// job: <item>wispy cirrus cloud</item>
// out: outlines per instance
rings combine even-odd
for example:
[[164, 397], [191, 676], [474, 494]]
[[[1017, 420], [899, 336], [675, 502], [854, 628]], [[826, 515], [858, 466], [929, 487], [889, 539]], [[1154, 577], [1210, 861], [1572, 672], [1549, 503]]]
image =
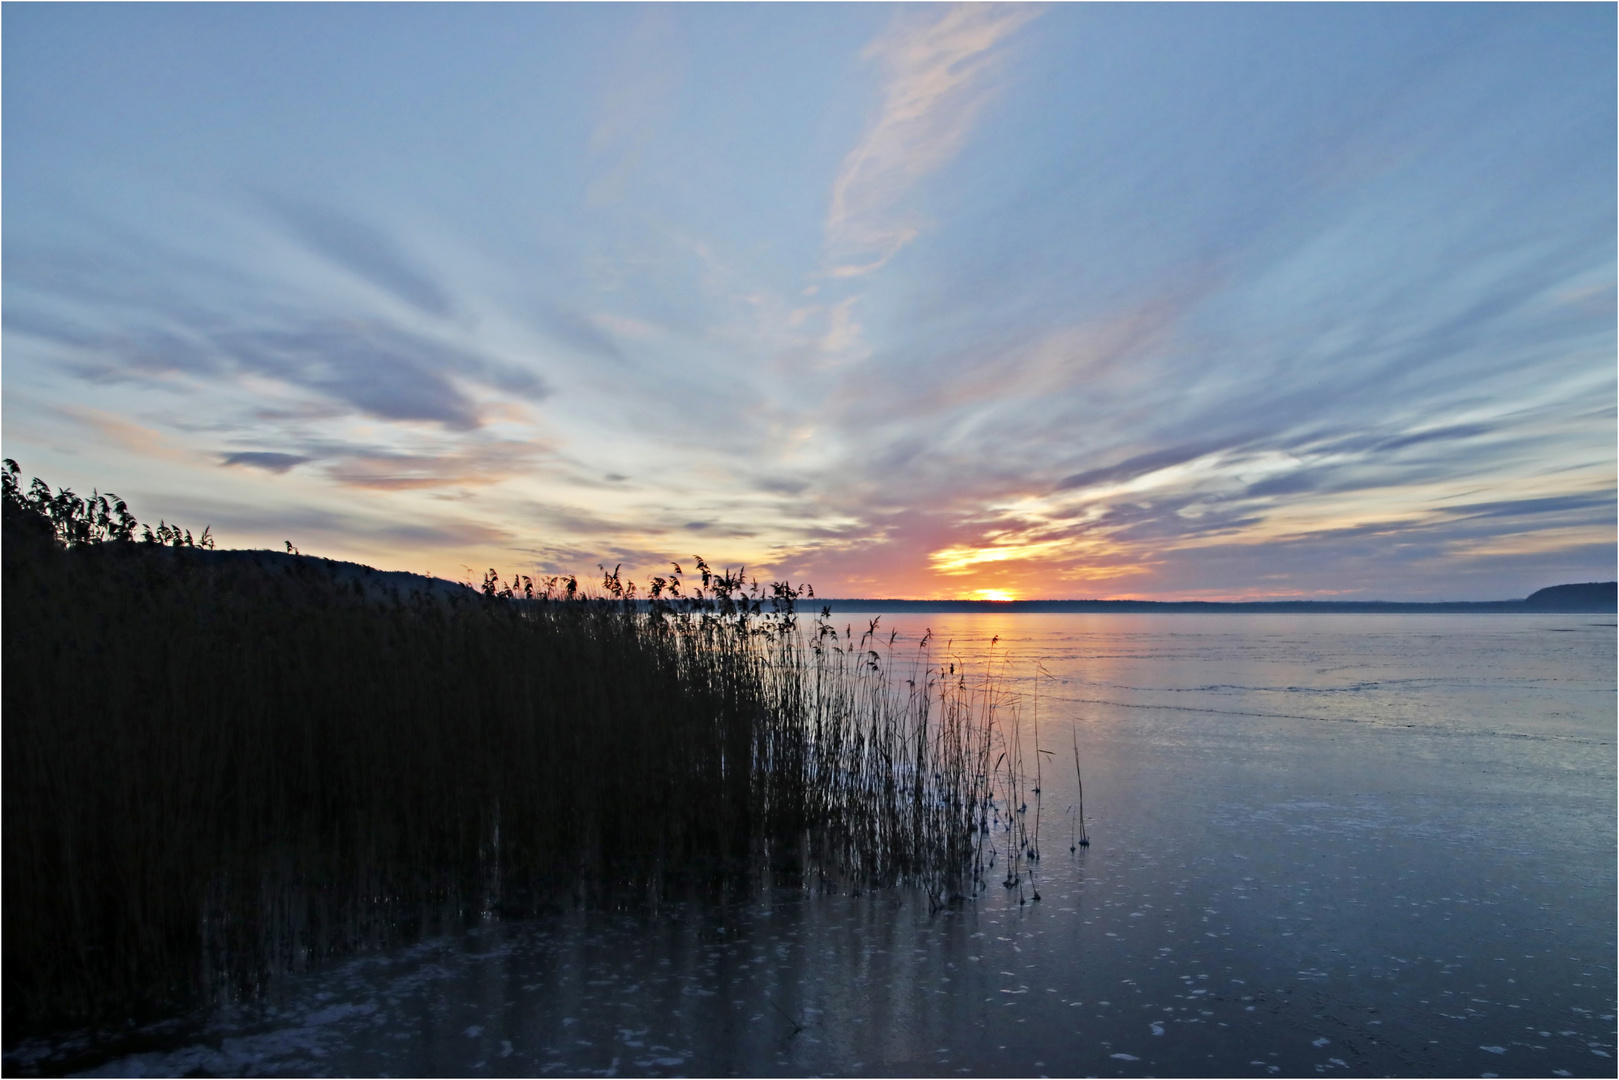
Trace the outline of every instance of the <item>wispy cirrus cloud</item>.
[[476, 402], [456, 384], [457, 376], [534, 401], [548, 396], [546, 384], [534, 373], [456, 346], [376, 322], [345, 320], [286, 329], [236, 331], [214, 337], [212, 344], [229, 365], [340, 401], [378, 419], [434, 422], [451, 429], [470, 430], [484, 421]]
[[383, 291], [425, 313], [442, 317], [451, 314], [452, 305], [445, 291], [434, 277], [410, 258], [387, 234], [352, 216], [315, 202], [266, 196], [265, 203], [299, 242]]
[[621, 201], [661, 125], [667, 121], [683, 77], [683, 65], [677, 25], [668, 10], [655, 6], [642, 9], [632, 30], [616, 45], [617, 55], [587, 148], [599, 171], [588, 187], [587, 202], [594, 207]]
[[942, 15], [925, 22], [906, 14], [865, 49], [865, 58], [878, 61], [889, 71], [881, 103], [856, 146], [846, 155], [833, 186], [826, 228], [826, 270], [832, 277], [857, 277], [877, 270], [923, 230], [923, 221], [903, 207], [905, 197], [921, 179], [951, 161], [963, 148], [995, 86], [993, 75], [1004, 56], [1003, 43], [1040, 11], [1036, 6], [969, 4], [947, 8]]
[[440, 454], [376, 451], [346, 454], [333, 462], [325, 471], [332, 481], [344, 487], [386, 491], [421, 489], [431, 490], [493, 484], [514, 476], [527, 475], [535, 469], [536, 463], [549, 456], [549, 448], [542, 443], [531, 441], [494, 441], [470, 444], [464, 442]]
[[509, 362], [380, 321], [360, 319], [326, 319], [271, 328], [202, 326], [157, 329], [116, 337], [87, 334], [66, 366], [83, 379], [102, 384], [159, 382], [178, 375], [215, 383], [261, 378], [343, 409], [386, 421], [425, 421], [452, 430], [469, 431], [483, 426], [486, 410], [462, 385], [473, 384], [535, 403], [550, 395], [548, 384], [534, 372]]
[[[272, 384], [313, 406], [393, 422], [436, 424], [447, 430], [474, 431], [490, 420], [490, 396], [537, 404], [553, 393], [525, 348], [519, 359], [442, 318], [402, 317], [395, 307], [313, 292], [306, 285], [247, 280], [223, 266], [189, 257], [162, 245], [138, 248], [113, 246], [100, 259], [75, 246], [37, 246], [8, 253], [5, 333], [51, 350], [59, 371], [95, 385], [162, 386], [204, 394]], [[273, 205], [278, 220], [304, 244], [419, 315], [447, 314], [449, 301], [434, 280], [403, 255], [386, 233], [310, 202]]]
[[268, 436], [281, 439], [279, 450], [230, 450], [217, 453], [220, 464], [282, 474], [305, 465], [341, 490], [454, 492], [490, 486], [517, 477], [574, 473], [547, 439], [536, 437], [517, 439], [494, 437], [485, 432], [436, 431], [427, 429], [385, 431], [387, 442], [370, 443], [299, 434], [295, 431], [267, 431]]

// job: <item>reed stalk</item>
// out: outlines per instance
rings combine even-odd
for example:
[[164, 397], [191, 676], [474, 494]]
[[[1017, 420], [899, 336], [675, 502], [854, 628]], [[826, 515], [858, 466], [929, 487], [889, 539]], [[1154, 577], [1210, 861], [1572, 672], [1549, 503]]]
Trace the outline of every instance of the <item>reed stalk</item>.
[[992, 667], [970, 679], [959, 663], [936, 664], [925, 640], [907, 661], [879, 641], [876, 620], [857, 643], [823, 616], [801, 625], [795, 605], [813, 593], [782, 583], [763, 586], [697, 561], [702, 584], [685, 587], [679, 568], [641, 595], [614, 570], [592, 591], [570, 579], [485, 576], [481, 594], [388, 590], [307, 555], [213, 551], [167, 523], [145, 544], [121, 501], [21, 488], [8, 462], [4, 525], [4, 1008], [9, 1034], [176, 1010], [257, 993], [279, 974], [476, 919], [530, 916], [567, 905], [638, 907], [689, 889], [751, 887], [768, 878], [852, 890], [908, 885], [924, 889], [935, 908], [970, 898], [982, 887], [994, 771], [988, 761], [1006, 709]]

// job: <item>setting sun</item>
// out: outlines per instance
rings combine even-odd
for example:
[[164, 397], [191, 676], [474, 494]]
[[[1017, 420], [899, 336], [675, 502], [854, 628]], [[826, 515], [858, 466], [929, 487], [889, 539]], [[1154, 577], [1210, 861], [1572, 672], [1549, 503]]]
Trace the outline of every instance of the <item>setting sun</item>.
[[1016, 595], [1006, 590], [998, 589], [980, 589], [973, 592], [974, 599], [1004, 602], [1018, 599]]

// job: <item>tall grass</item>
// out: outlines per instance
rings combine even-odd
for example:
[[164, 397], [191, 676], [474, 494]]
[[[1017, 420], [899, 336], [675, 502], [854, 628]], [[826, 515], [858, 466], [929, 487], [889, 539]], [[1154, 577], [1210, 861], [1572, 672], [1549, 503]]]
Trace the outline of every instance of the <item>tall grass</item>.
[[810, 594], [780, 582], [767, 587], [699, 566], [688, 592], [678, 567], [641, 597], [613, 570], [589, 598], [576, 581], [485, 578], [483, 594], [390, 593], [311, 558], [205, 551], [172, 526], [140, 544], [128, 507], [35, 486], [25, 494], [8, 462], [4, 512], [4, 1005], [9, 1034], [251, 994], [275, 976], [338, 952], [387, 943], [467, 919], [525, 916], [566, 904], [646, 905], [681, 889], [757, 884], [766, 875], [851, 889], [911, 883], [942, 906], [981, 889], [995, 775], [989, 759], [1006, 706], [990, 673], [970, 680], [959, 662], [935, 663], [926, 639], [911, 655], [872, 625], [855, 641], [823, 617], [802, 625], [795, 605]]

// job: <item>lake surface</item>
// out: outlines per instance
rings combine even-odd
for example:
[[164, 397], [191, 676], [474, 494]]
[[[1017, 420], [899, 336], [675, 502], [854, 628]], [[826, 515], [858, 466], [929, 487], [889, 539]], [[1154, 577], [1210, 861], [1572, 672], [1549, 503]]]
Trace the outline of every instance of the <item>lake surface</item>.
[[[99, 1075], [185, 1074], [712, 1075], [1615, 1075], [1615, 619], [1601, 615], [922, 615], [881, 616], [903, 658], [926, 630], [972, 667], [1010, 656], [1004, 679], [1024, 695], [1021, 729], [1032, 759], [1035, 691], [1045, 760], [1037, 892], [993, 886], [974, 903], [931, 915], [924, 897], [903, 889], [852, 896], [780, 889], [742, 901], [676, 905], [653, 917], [579, 912], [529, 923], [493, 924], [289, 979], [269, 1002], [147, 1031], [147, 1046], [108, 1060], [75, 1059]], [[1083, 762], [1090, 847], [1069, 852], [1075, 739]], [[7, 1052], [8, 1071], [68, 1065], [74, 1046], [29, 1044]]]

